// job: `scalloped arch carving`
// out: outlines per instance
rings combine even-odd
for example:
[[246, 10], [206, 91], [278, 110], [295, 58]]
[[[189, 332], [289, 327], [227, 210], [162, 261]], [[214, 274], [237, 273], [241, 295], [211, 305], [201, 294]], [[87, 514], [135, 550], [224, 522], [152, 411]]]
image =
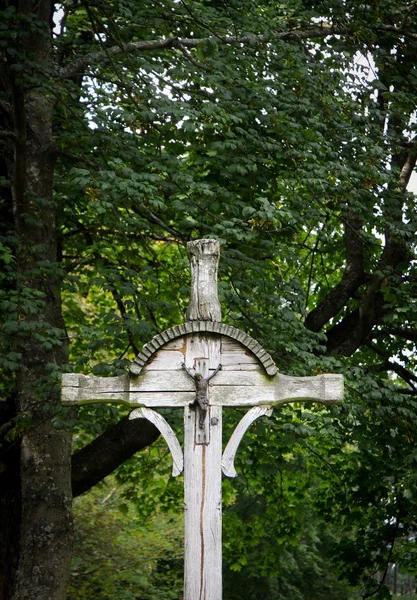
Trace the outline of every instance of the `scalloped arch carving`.
[[276, 374], [278, 370], [271, 356], [264, 350], [260, 344], [250, 336], [242, 331], [232, 326], [218, 322], [206, 321], [188, 321], [186, 323], [170, 328], [155, 336], [151, 341], [144, 345], [140, 353], [139, 353], [130, 367], [130, 372], [136, 376], [140, 374], [144, 366], [155, 353], [167, 343], [177, 338], [195, 333], [213, 333], [229, 337], [237, 341], [253, 353], [260, 362], [268, 375], [272, 376]]

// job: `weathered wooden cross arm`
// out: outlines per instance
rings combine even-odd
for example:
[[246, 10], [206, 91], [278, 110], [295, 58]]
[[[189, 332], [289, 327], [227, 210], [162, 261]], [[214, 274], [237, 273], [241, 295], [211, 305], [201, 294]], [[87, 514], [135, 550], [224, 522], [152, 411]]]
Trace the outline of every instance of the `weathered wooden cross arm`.
[[[105, 378], [75, 374], [64, 374], [62, 384], [62, 400], [65, 405], [79, 405], [93, 403], [119, 403], [132, 408], [143, 407], [155, 408], [170, 407], [186, 407], [195, 401], [195, 386], [180, 369], [176, 371], [167, 371], [163, 372], [147, 370], [139, 377], [133, 377], [128, 374], [117, 377]], [[335, 374], [326, 374], [310, 377], [291, 377], [279, 373], [271, 377], [261, 373], [237, 371], [224, 371], [218, 373], [215, 380], [210, 385], [210, 406], [223, 406], [236, 407], [268, 405], [272, 407], [293, 402], [318, 402], [324, 404], [339, 404], [343, 399], [343, 376]], [[172, 386], [175, 391], [163, 389]]]
[[[343, 400], [343, 376], [324, 374], [313, 377], [291, 377], [277, 373], [273, 376], [253, 371], [220, 371], [210, 386], [210, 407], [252, 407], [237, 427], [223, 454], [222, 461], [222, 469], [225, 476], [232, 477], [237, 476], [233, 463], [240, 442], [247, 429], [258, 417], [271, 414], [274, 407], [293, 402], [317, 402], [323, 404], [337, 404]], [[171, 429], [165, 420], [154, 411], [144, 410], [145, 408], [180, 407], [186, 408], [193, 405], [196, 393], [193, 382], [179, 369], [175, 371], [145, 371], [138, 378], [127, 375], [109, 378], [104, 378], [74, 374], [63, 375], [62, 400], [65, 405], [76, 405], [106, 402], [123, 404], [132, 408], [143, 408], [132, 413], [131, 418], [141, 417], [150, 420], [159, 430], [169, 445], [173, 458], [173, 476], [179, 475], [182, 471], [182, 452]], [[173, 386], [174, 392], [167, 390]], [[164, 359], [159, 355], [158, 360]]]
[[[221, 473], [230, 477], [235, 476], [234, 460], [240, 441], [250, 425], [261, 416], [271, 414], [274, 407], [291, 402], [318, 402], [324, 404], [336, 404], [343, 400], [343, 376], [324, 374], [313, 377], [292, 377], [280, 374], [270, 355], [252, 338], [238, 329], [221, 323], [221, 311], [217, 296], [217, 269], [219, 258], [219, 244], [214, 240], [198, 240], [188, 244], [192, 275], [191, 299], [185, 323], [162, 332], [145, 345], [131, 366], [130, 373], [119, 377], [104, 378], [65, 373], [62, 379], [62, 402], [68, 406], [99, 402], [116, 402], [134, 408], [129, 418], [146, 418], [157, 427], [167, 442], [173, 456], [173, 475], [179, 475], [184, 467], [185, 523], [185, 600], [221, 600]], [[240, 421], [222, 453], [222, 407], [249, 407], [248, 411]], [[184, 451], [180, 446], [175, 433], [165, 419], [153, 408], [184, 408]]]

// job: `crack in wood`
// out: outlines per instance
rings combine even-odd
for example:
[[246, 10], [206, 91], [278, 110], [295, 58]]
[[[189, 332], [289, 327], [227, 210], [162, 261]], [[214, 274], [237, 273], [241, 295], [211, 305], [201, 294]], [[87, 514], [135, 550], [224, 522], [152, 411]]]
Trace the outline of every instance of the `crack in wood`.
[[[205, 503], [206, 481], [206, 447], [204, 444], [202, 447], [202, 496], [200, 508], [200, 538], [201, 542], [200, 563], [200, 598], [203, 591], [204, 577], [204, 568], [205, 556], [204, 549], [205, 551], [204, 542], [204, 511]], [[204, 595], [205, 598], [205, 592]]]

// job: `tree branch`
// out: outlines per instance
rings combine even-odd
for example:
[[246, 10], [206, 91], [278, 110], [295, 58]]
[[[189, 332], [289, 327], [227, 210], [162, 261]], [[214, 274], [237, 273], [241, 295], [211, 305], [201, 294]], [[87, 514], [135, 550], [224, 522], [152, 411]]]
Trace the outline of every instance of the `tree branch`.
[[[388, 227], [385, 233], [385, 245], [372, 275], [368, 278], [366, 288], [361, 297], [358, 308], [351, 312], [339, 323], [326, 332], [328, 339], [327, 349], [339, 355], [350, 356], [371, 336], [373, 328], [379, 323], [384, 312], [381, 288], [391, 282], [392, 285], [398, 285], [398, 277], [405, 272], [407, 267], [410, 263], [412, 256], [405, 240], [400, 236], [394, 234]], [[392, 157], [392, 165], [402, 165], [402, 172], [403, 178], [398, 189], [399, 194], [396, 198], [396, 209], [401, 203], [404, 195], [399, 192], [404, 191], [416, 159], [407, 154], [405, 161], [400, 162], [402, 153]], [[392, 219], [393, 208], [387, 203], [383, 214], [387, 219]], [[402, 217], [394, 216], [397, 223], [402, 224]], [[311, 322], [313, 327], [315, 323], [313, 319], [309, 321], [307, 316], [306, 325]], [[328, 296], [330, 297], [338, 289], [337, 285]]]
[[383, 369], [389, 371], [393, 371], [410, 386], [411, 390], [416, 391], [417, 376], [398, 363], [390, 360], [388, 356], [374, 344], [368, 343], [367, 347], [384, 359]]
[[380, 27], [376, 29], [377, 31], [382, 32], [391, 32], [395, 33], [399, 36], [402, 36], [407, 37], [413, 39], [417, 39], [417, 34], [400, 28], [395, 26], [385, 25], [387, 26]]
[[349, 356], [362, 344], [362, 337], [360, 325], [360, 320], [359, 309], [357, 308], [348, 313], [340, 322], [333, 326], [330, 330], [326, 331], [327, 341], [327, 347], [329, 352], [342, 356]]
[[305, 321], [305, 326], [312, 331], [318, 332], [332, 318], [341, 310], [356, 291], [365, 281], [363, 250], [363, 241], [361, 233], [362, 227], [361, 221], [353, 215], [349, 215], [344, 221], [346, 246], [346, 268], [340, 282], [336, 285], [316, 308], [309, 313]]
[[207, 71], [208, 69], [201, 63], [195, 59], [185, 46], [178, 42], [178, 47], [181, 51], [187, 60], [188, 60], [195, 66], [199, 69], [201, 69]]
[[159, 436], [159, 432], [153, 424], [143, 419], [129, 420], [127, 415], [115, 425], [106, 431], [92, 442], [74, 454], [72, 458], [72, 482], [73, 498], [85, 492], [112, 472], [135, 453], [145, 448], [154, 442]]
[[[65, 67], [61, 68], [57, 74], [57, 79], [64, 79], [71, 78], [90, 65], [97, 65], [110, 56], [118, 56], [122, 54], [144, 52], [165, 49], [173, 49], [194, 48], [208, 41], [213, 41], [220, 44], [234, 45], [241, 44], [255, 44], [270, 43], [279, 40], [299, 41], [309, 39], [318, 39], [336, 35], [345, 35], [350, 33], [352, 29], [345, 27], [337, 27], [323, 21], [319, 27], [300, 29], [296, 29], [265, 35], [244, 35], [224, 36], [214, 35], [201, 38], [184, 38], [172, 37], [161, 39], [147, 40], [112, 46], [102, 51], [91, 53], [74, 60]], [[394, 26], [384, 26], [376, 29], [377, 32], [390, 32], [417, 40], [417, 34]]]
[[220, 43], [231, 45], [242, 44], [259, 44], [267, 42], [270, 43], [277, 40], [288, 40], [299, 41], [304, 39], [323, 38], [332, 35], [342, 35], [348, 33], [349, 29], [334, 27], [323, 22], [322, 27], [311, 29], [299, 30], [293, 29], [288, 31], [276, 33], [274, 36], [256, 35], [246, 35], [226, 36], [222, 38], [218, 36], [210, 36], [203, 38], [184, 38], [172, 37], [164, 39], [147, 40], [129, 43], [122, 46], [117, 45], [110, 47], [105, 50], [85, 55], [73, 61], [59, 71], [57, 75], [59, 79], [66, 79], [71, 78], [90, 65], [97, 65], [111, 56], [118, 56], [122, 54], [144, 52], [165, 49], [185, 49], [194, 48], [208, 41], [213, 41]]
[[131, 207], [133, 211], [137, 212], [141, 212], [146, 216], [149, 221], [154, 223], [158, 225], [164, 230], [175, 237], [183, 243], [189, 241], [187, 237], [183, 235], [168, 225], [167, 225], [156, 215], [147, 207], [143, 204], [139, 204], [141, 205]]
[[406, 188], [409, 182], [412, 173], [416, 165], [417, 156], [414, 152], [410, 152], [407, 156], [406, 160], [401, 170], [400, 175], [400, 182], [403, 187]]
[[372, 332], [372, 337], [381, 337], [391, 335], [405, 339], [410, 341], [417, 342], [417, 330], [410, 329], [397, 327], [390, 327], [392, 328], [387, 328], [379, 330]]

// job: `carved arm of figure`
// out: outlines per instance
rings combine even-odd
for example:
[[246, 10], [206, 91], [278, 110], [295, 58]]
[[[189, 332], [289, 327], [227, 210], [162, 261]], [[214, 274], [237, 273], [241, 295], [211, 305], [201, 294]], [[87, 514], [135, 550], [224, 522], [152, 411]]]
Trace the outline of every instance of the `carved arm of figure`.
[[192, 406], [198, 406], [200, 410], [199, 425], [200, 429], [204, 429], [204, 424], [207, 412], [208, 404], [208, 383], [217, 373], [222, 367], [220, 364], [217, 368], [209, 377], [205, 378], [199, 373], [194, 374], [189, 370], [183, 362], [182, 366], [188, 375], [194, 380], [196, 389], [196, 396]]

